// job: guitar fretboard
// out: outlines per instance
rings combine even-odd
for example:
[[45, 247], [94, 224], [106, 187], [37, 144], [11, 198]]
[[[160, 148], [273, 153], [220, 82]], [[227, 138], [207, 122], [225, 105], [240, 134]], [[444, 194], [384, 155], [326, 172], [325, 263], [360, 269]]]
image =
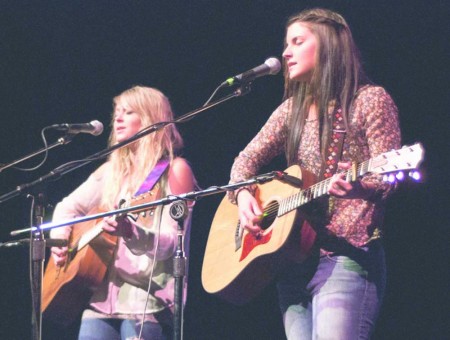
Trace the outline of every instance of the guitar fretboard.
[[102, 229], [99, 225], [94, 226], [94, 227], [83, 234], [76, 245], [77, 251], [79, 251], [83, 248], [95, 238], [101, 234], [103, 230]]
[[[304, 190], [301, 190], [295, 194], [283, 199], [279, 204], [279, 207], [277, 215], [279, 217], [308, 203], [318, 198], [327, 194], [331, 179], [331, 178], [324, 180], [317, 183]], [[346, 181], [353, 180], [369, 172], [370, 164], [372, 160], [367, 160], [357, 165], [353, 171], [353, 169], [344, 171]]]

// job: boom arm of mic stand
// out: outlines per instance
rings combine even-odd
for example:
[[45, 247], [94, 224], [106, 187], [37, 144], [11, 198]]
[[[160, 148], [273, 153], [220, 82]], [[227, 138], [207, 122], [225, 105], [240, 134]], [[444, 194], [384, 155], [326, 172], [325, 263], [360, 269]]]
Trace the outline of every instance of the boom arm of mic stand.
[[199, 113], [224, 102], [235, 97], [237, 97], [245, 95], [250, 92], [251, 88], [251, 82], [247, 83], [244, 83], [231, 94], [230, 94], [211, 103], [203, 106], [198, 109], [195, 110], [187, 113], [181, 116], [173, 122], [177, 123], [181, 123], [185, 122], [189, 120]]
[[73, 138], [73, 135], [68, 134], [65, 136], [60, 138], [54, 143], [47, 147], [41, 149], [23, 157], [7, 164], [1, 164], [0, 169], [0, 173], [4, 170], [17, 164], [49, 150], [52, 149], [57, 146], [62, 145], [68, 144]]
[[53, 170], [47, 174], [32, 182], [20, 185], [10, 192], [0, 196], [0, 204], [23, 193], [25, 189], [30, 188], [38, 184], [46, 182], [50, 180], [55, 180], [65, 174], [94, 161], [105, 157], [117, 149], [129, 144], [142, 137], [150, 133], [160, 130], [169, 124], [185, 122], [193, 118], [197, 114], [226, 101], [232, 98], [247, 94], [250, 90], [251, 83], [246, 83], [232, 93], [209, 104], [193, 111], [189, 112], [170, 122], [160, 122], [145, 128], [130, 138], [101, 151], [89, 156], [85, 159], [78, 162], [69, 162]]
[[[32, 182], [19, 186], [14, 190], [4, 195], [0, 196], [0, 203], [5, 201], [22, 193], [24, 189], [31, 188], [37, 184], [46, 182], [52, 179], [57, 179], [66, 173], [76, 169], [93, 161], [105, 157], [115, 150], [165, 126], [172, 123], [180, 123], [188, 121], [197, 114], [234, 97], [248, 93], [250, 89], [250, 82], [243, 87], [237, 90], [232, 94], [227, 96], [201, 108], [186, 114], [171, 122], [160, 122], [142, 130], [132, 137], [124, 141], [80, 161], [67, 163], [55, 169], [46, 175]], [[42, 283], [43, 263], [45, 255], [44, 250], [44, 241], [42, 237], [44, 230], [77, 223], [76, 220], [69, 221], [62, 224], [43, 224], [42, 221], [38, 221], [39, 227], [34, 226], [24, 229], [10, 232], [12, 236], [25, 232], [35, 233], [36, 237], [30, 244], [33, 254], [33, 271], [36, 275], [36, 279], [32, 281], [33, 288], [33, 292], [40, 292]], [[41, 337], [41, 296], [37, 294], [33, 294], [33, 304], [35, 312], [33, 313], [32, 332], [33, 339], [39, 340]], [[141, 208], [145, 208], [160, 204], [167, 204], [173, 201], [189, 199], [196, 199], [201, 194], [193, 192], [185, 195], [172, 196], [162, 200], [153, 202], [153, 204], [141, 205]], [[137, 206], [130, 209], [120, 209], [115, 212], [87, 216], [78, 221], [85, 221], [105, 216], [132, 211], [139, 210]], [[215, 192], [227, 190], [223, 188]], [[16, 164], [17, 163], [14, 162], [6, 167]], [[214, 192], [209, 192], [204, 195], [212, 194]]]
[[233, 191], [243, 186], [247, 186], [255, 184], [261, 184], [275, 179], [277, 177], [272, 173], [265, 174], [259, 175], [248, 180], [232, 184], [220, 186], [213, 186], [200, 191], [195, 191], [178, 195], [171, 195], [161, 199], [147, 203], [119, 209], [97, 214], [90, 215], [58, 223], [44, 223], [38, 227], [34, 226], [30, 228], [26, 228], [15, 230], [9, 233], [12, 237], [23, 233], [33, 232], [39, 229], [43, 231], [79, 223], [95, 219], [97, 219], [113, 215], [125, 214], [129, 212], [148, 210], [153, 207], [161, 205], [166, 205], [179, 200], [196, 200], [202, 197], [216, 194], [228, 191]]

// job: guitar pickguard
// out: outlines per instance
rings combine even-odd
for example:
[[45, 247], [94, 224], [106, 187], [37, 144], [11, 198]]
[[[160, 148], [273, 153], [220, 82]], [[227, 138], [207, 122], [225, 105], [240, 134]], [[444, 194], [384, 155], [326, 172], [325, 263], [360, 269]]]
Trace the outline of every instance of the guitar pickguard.
[[241, 256], [239, 261], [243, 261], [255, 247], [268, 243], [270, 241], [272, 234], [272, 230], [271, 230], [267, 233], [265, 233], [260, 236], [256, 236], [252, 234], [248, 233], [245, 235], [242, 250]]
[[257, 246], [269, 242], [272, 234], [272, 230], [266, 232], [273, 224], [275, 220], [279, 205], [277, 201], [270, 201], [265, 207], [263, 212], [263, 216], [260, 222], [260, 226], [262, 230], [262, 233], [258, 235], [254, 235], [250, 233], [246, 233], [243, 239], [244, 229], [240, 227], [240, 222], [238, 222], [235, 233], [235, 238], [236, 252], [242, 247], [242, 251], [240, 261], [246, 258], [249, 253]]

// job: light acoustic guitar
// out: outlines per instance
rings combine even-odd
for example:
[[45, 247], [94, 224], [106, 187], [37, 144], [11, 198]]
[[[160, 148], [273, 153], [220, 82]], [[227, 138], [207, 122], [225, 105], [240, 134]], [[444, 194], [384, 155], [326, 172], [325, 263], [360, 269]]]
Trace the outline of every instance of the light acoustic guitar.
[[[117, 242], [117, 237], [103, 232], [100, 226], [101, 219], [95, 219], [73, 225], [69, 241], [69, 249], [67, 263], [63, 267], [56, 266], [52, 258], [50, 258], [46, 267], [42, 284], [43, 288], [41, 309], [43, 313], [43, 318], [62, 325], [68, 325], [75, 321], [86, 306], [92, 294], [92, 290], [100, 284], [104, 278], [109, 264], [113, 258]], [[153, 189], [128, 201], [121, 202], [121, 207], [138, 205], [151, 202], [160, 196], [160, 186], [158, 183]], [[145, 225], [151, 225], [151, 219], [153, 218], [154, 208], [148, 208], [144, 210], [137, 210], [128, 215], [136, 221], [139, 217], [139, 222]], [[101, 213], [97, 210], [93, 210], [88, 215]]]
[[[315, 183], [315, 178], [310, 172], [303, 170], [298, 166], [294, 165], [285, 170], [287, 174], [300, 178], [303, 184], [301, 190], [288, 184], [274, 181], [257, 186], [256, 197], [264, 212], [261, 224], [263, 231], [262, 235], [253, 235], [240, 227], [237, 207], [224, 197], [217, 210], [212, 223], [206, 247], [202, 269], [202, 283], [205, 290], [235, 304], [243, 304], [255, 297], [268, 285], [287, 258], [299, 262], [307, 258], [312, 248], [316, 234], [307, 221], [304, 212], [305, 204], [327, 195], [330, 179]], [[352, 169], [346, 171], [346, 180], [350, 181], [369, 173], [386, 174], [407, 170], [417, 169], [423, 158], [424, 151], [421, 143], [384, 153], [364, 162], [354, 165]], [[308, 216], [314, 217], [308, 211]]]

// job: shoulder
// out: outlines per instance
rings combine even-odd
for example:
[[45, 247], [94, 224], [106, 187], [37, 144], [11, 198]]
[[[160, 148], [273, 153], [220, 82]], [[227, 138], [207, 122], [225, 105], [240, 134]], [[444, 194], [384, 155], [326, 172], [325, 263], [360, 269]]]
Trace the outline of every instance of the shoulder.
[[286, 116], [290, 114], [292, 110], [293, 100], [293, 98], [291, 97], [282, 102], [277, 108], [276, 110]]
[[108, 172], [111, 167], [111, 163], [109, 162], [105, 162], [94, 171], [90, 176], [93, 180], [100, 181], [104, 178], [106, 173]]
[[178, 157], [173, 159], [170, 165], [168, 172], [168, 180], [171, 192], [174, 194], [178, 194], [188, 192], [193, 190], [195, 185], [195, 178], [192, 170], [188, 162], [184, 158]]
[[397, 111], [397, 107], [393, 99], [389, 93], [382, 86], [372, 85], [366, 85], [359, 89], [355, 96], [353, 103], [353, 110], [357, 111], [366, 112], [383, 112], [390, 111], [395, 112]]
[[187, 172], [192, 174], [192, 171], [190, 166], [187, 160], [183, 158], [179, 157], [177, 157], [173, 159], [170, 165], [169, 172], [181, 173], [185, 173]]
[[292, 106], [293, 100], [293, 99], [294, 98], [290, 97], [286, 99], [279, 105], [278, 109], [286, 111], [290, 111]]
[[266, 124], [270, 126], [275, 125], [286, 125], [291, 114], [292, 108], [292, 98], [289, 98], [285, 100], [274, 110], [266, 123]]
[[376, 100], [383, 101], [393, 101], [391, 96], [384, 87], [377, 85], [365, 85], [359, 89], [355, 95], [355, 101], [378, 101]]

